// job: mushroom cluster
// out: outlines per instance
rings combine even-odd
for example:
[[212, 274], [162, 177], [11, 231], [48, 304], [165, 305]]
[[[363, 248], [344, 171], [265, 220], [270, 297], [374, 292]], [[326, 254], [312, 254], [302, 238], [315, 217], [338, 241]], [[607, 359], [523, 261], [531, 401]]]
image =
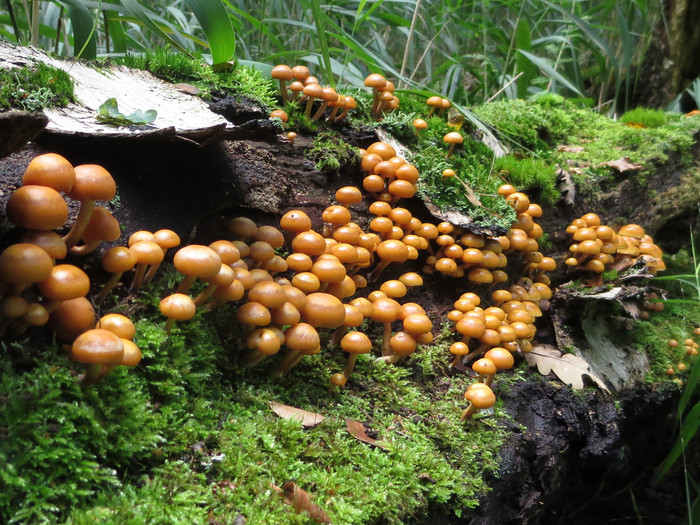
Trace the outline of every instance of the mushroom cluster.
[[[312, 121], [319, 121], [328, 108], [332, 108], [327, 118], [325, 122], [332, 123], [341, 121], [346, 117], [350, 110], [356, 108], [356, 103], [353, 97], [341, 95], [334, 89], [328, 86], [322, 87], [317, 78], [311, 75], [307, 67], [302, 65], [289, 66], [282, 63], [274, 67], [271, 72], [271, 77], [279, 82], [280, 90], [280, 96], [284, 105], [290, 102], [297, 102], [305, 106], [304, 115]], [[281, 110], [271, 112], [270, 118], [280, 118], [283, 122], [287, 122], [287, 113]], [[319, 102], [316, 112], [312, 112], [314, 102]], [[291, 136], [289, 142], [293, 142]]]
[[658, 272], [666, 269], [661, 249], [655, 244], [651, 236], [647, 235], [642, 226], [635, 224], [628, 224], [619, 228], [617, 232], [610, 226], [602, 224], [599, 216], [594, 213], [588, 213], [572, 221], [566, 230], [574, 242], [569, 247], [570, 255], [564, 263], [570, 268], [592, 272], [599, 274], [609, 269], [614, 268], [620, 270], [629, 268], [638, 261], [642, 261], [650, 274], [654, 275]]

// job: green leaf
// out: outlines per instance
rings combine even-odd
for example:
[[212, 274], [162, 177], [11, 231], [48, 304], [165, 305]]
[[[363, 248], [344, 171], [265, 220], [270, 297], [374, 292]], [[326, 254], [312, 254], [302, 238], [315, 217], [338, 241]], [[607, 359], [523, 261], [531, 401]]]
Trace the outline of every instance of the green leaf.
[[[191, 53], [186, 49], [187, 45], [185, 41], [173, 27], [166, 21], [151, 11], [144, 9], [137, 0], [121, 0], [121, 2], [131, 15], [135, 17], [140, 23], [166, 42], [168, 42], [191, 58], [194, 58]], [[170, 32], [166, 32], [161, 26], [167, 28]]]
[[[527, 98], [527, 90], [533, 78], [535, 78], [537, 71], [532, 62], [523, 54], [516, 55], [516, 74], [523, 73], [516, 82], [517, 92], [517, 97], [523, 99]], [[532, 48], [530, 27], [526, 19], [520, 19], [516, 27], [516, 47], [527, 52], [531, 52]]]
[[663, 462], [655, 478], [654, 483], [658, 483], [667, 473], [684, 451], [687, 445], [697, 432], [700, 427], [700, 401], [693, 406], [685, 418], [682, 419], [682, 425], [680, 435], [676, 440], [670, 452]]
[[566, 87], [580, 96], [584, 96], [582, 92], [567, 79], [553, 68], [548, 61], [529, 52], [519, 49], [515, 50], [522, 54], [536, 66], [542, 70], [551, 77]]
[[71, 24], [73, 29], [74, 47], [74, 56], [87, 59], [95, 59], [97, 56], [97, 41], [94, 32], [95, 21], [90, 12], [80, 0], [57, 0], [66, 10], [71, 20]]
[[212, 62], [214, 65], [229, 61], [233, 56], [235, 51], [235, 34], [228, 14], [221, 0], [185, 0], [186, 4], [188, 5], [199, 22], [207, 39], [212, 57]]
[[128, 115], [122, 114], [119, 110], [116, 98], [110, 98], [103, 103], [99, 108], [99, 112], [96, 118], [101, 122], [116, 125], [148, 125], [153, 123], [157, 117], [157, 112], [154, 110], [146, 110], [148, 111], [137, 110]]

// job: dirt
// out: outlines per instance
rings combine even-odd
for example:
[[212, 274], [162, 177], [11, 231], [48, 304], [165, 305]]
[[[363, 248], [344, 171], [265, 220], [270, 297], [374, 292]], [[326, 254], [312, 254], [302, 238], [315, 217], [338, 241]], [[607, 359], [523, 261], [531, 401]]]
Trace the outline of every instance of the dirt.
[[[534, 375], [509, 387], [496, 384], [496, 395], [504, 401], [509, 420], [497, 423], [506, 425], [509, 437], [501, 453], [501, 469], [488, 483], [492, 490], [483, 497], [481, 506], [458, 519], [445, 517], [437, 507], [424, 523], [471, 523], [480, 525], [518, 523], [639, 523], [639, 516], [647, 523], [680, 523], [684, 512], [683, 493], [678, 470], [656, 489], [651, 487], [651, 475], [670, 447], [674, 425], [673, 414], [680, 393], [672, 386], [654, 390], [644, 384], [621, 390], [615, 399], [592, 389], [574, 393], [556, 381]], [[233, 113], [240, 127], [252, 131], [245, 140], [225, 140], [200, 147], [186, 141], [176, 142], [66, 137], [45, 134], [0, 161], [0, 207], [3, 211], [10, 194], [21, 182], [21, 175], [30, 159], [48, 150], [62, 154], [74, 164], [97, 163], [108, 169], [116, 180], [119, 197], [107, 205], [123, 226], [123, 240], [136, 230], [174, 229], [186, 243], [208, 243], [223, 236], [229, 219], [242, 213], [263, 224], [276, 224], [283, 213], [295, 207], [305, 210], [319, 228], [321, 211], [331, 203], [337, 187], [362, 184], [357, 168], [346, 165], [337, 176], [319, 172], [306, 155], [313, 138], [300, 135], [293, 145], [266, 119], [258, 120], [255, 113], [219, 107], [221, 114]], [[645, 207], [646, 190], [622, 181], [618, 187], [607, 189], [625, 197], [621, 202], [610, 201], [603, 217], [622, 217], [632, 206], [640, 210], [637, 217], [665, 217], [652, 222], [654, 231], [669, 231], [668, 241], [676, 223], [690, 220], [690, 216], [666, 215]], [[443, 298], [455, 296], [457, 281], [429, 277], [419, 299], [435, 323], [452, 307]], [[563, 231], [566, 223], [585, 211], [581, 206], [545, 214], [544, 231]], [[352, 130], [346, 126], [348, 142], [363, 147], [375, 140], [371, 130]], [[19, 234], [3, 219], [0, 231], [3, 246], [15, 241]], [[669, 178], [660, 173], [649, 180], [649, 187], [667, 191]], [[367, 200], [352, 209], [360, 224], [367, 224]], [[430, 218], [426, 208], [418, 203], [412, 211], [423, 220]], [[541, 326], [541, 333], [553, 339], [552, 326]], [[697, 460], [697, 447], [688, 453]], [[91, 259], [95, 266], [100, 250]]]

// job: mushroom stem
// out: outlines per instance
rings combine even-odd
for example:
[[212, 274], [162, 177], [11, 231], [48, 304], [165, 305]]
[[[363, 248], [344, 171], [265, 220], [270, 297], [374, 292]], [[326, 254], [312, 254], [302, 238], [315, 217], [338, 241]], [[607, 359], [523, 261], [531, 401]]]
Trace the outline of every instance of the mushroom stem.
[[368, 282], [374, 282], [379, 276], [384, 269], [388, 266], [391, 261], [387, 260], [382, 260], [369, 274], [367, 278]]
[[109, 364], [107, 365], [103, 365], [100, 370], [98, 375], [97, 380], [98, 381], [103, 379], [119, 366], [119, 364]]
[[95, 299], [95, 305], [100, 305], [106, 298], [119, 281], [124, 272], [112, 274], [100, 292]]
[[81, 381], [81, 386], [84, 388], [89, 386], [97, 382], [100, 378], [100, 373], [102, 365], [98, 363], [90, 364]]
[[349, 112], [350, 108], [346, 107], [343, 110], [343, 111], [332, 121], [336, 123], [341, 121], [346, 117]]
[[314, 100], [315, 100], [314, 97], [309, 96], [306, 104], [305, 113], [306, 118], [310, 118], [311, 115], [311, 111]]
[[384, 357], [392, 355], [392, 351], [390, 346], [391, 332], [391, 324], [392, 323], [388, 322], [383, 323], [384, 327], [383, 335], [382, 354]]
[[283, 359], [278, 365], [274, 372], [274, 376], [280, 378], [290, 371], [300, 360], [303, 355], [305, 355], [300, 352], [295, 350], [290, 350]]
[[446, 159], [450, 157], [454, 149], [455, 145], [454, 143], [453, 143], [449, 145], [448, 151], [445, 157]]
[[284, 79], [279, 79], [280, 88], [280, 92], [282, 99], [283, 103], [285, 103], [289, 100], [286, 82]]
[[80, 240], [88, 225], [94, 208], [95, 202], [91, 200], [89, 201], [81, 201], [81, 206], [75, 221], [70, 231], [63, 239], [68, 249], [72, 248]]
[[474, 405], [470, 402], [467, 408], [464, 410], [460, 419], [462, 421], [464, 421], [471, 418], [478, 410]]
[[378, 113], [379, 103], [379, 91], [377, 88], [373, 88], [373, 101], [371, 109], [371, 116], [376, 119]]
[[392, 355], [379, 357], [375, 359], [375, 362], [383, 362], [389, 364], [397, 364], [404, 360], [406, 356], [398, 355], [399, 354], [394, 354]]
[[172, 327], [173, 327], [175, 320], [174, 318], [168, 318], [165, 325], [164, 329], [167, 335], [168, 334], [169, 336]]
[[245, 357], [242, 362], [242, 366], [243, 368], [255, 366], [267, 356], [259, 351], [254, 349], [248, 353]]
[[348, 356], [344, 370], [343, 375], [347, 378], [350, 376], [354, 369], [356, 362], [357, 358], [357, 354], [350, 353]]
[[426, 120], [430, 118], [433, 114], [435, 110], [435, 106], [432, 106], [426, 118]]
[[348, 326], [341, 325], [334, 331], [329, 341], [328, 345], [329, 349], [332, 349], [339, 345], [342, 338], [347, 332]]
[[192, 275], [187, 275], [181, 282], [176, 291], [178, 293], [185, 294], [190, 288], [196, 279], [196, 276]]
[[92, 252], [100, 245], [101, 241], [95, 241], [87, 242], [79, 246], [75, 245], [70, 248], [69, 252], [71, 255], [82, 256], [86, 255]]
[[217, 287], [216, 283], [210, 283], [194, 300], [195, 306], [199, 306], [206, 302], [213, 294]]
[[328, 105], [328, 101], [324, 100], [321, 105], [320, 107], [310, 120], [315, 121], [317, 121], [322, 115], [326, 109]]
[[133, 278], [130, 289], [131, 292], [135, 293], [139, 291], [141, 287], [146, 270], [147, 265], [142, 263], [141, 263], [136, 266], [136, 271]]
[[160, 266], [162, 261], [161, 262], [154, 264], [149, 267], [148, 271], [145, 275], [144, 280], [143, 278], [143, 283], [148, 283], [152, 281]]

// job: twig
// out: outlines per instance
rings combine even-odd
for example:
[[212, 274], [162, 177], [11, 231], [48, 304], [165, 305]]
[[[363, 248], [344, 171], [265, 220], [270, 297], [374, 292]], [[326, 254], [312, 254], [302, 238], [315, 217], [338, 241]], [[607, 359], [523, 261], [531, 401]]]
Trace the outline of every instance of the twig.
[[485, 102], [488, 103], [495, 99], [495, 98], [505, 90], [512, 84], [521, 76], [525, 73], [524, 72], [520, 72], [507, 83], [500, 89], [491, 97]]

